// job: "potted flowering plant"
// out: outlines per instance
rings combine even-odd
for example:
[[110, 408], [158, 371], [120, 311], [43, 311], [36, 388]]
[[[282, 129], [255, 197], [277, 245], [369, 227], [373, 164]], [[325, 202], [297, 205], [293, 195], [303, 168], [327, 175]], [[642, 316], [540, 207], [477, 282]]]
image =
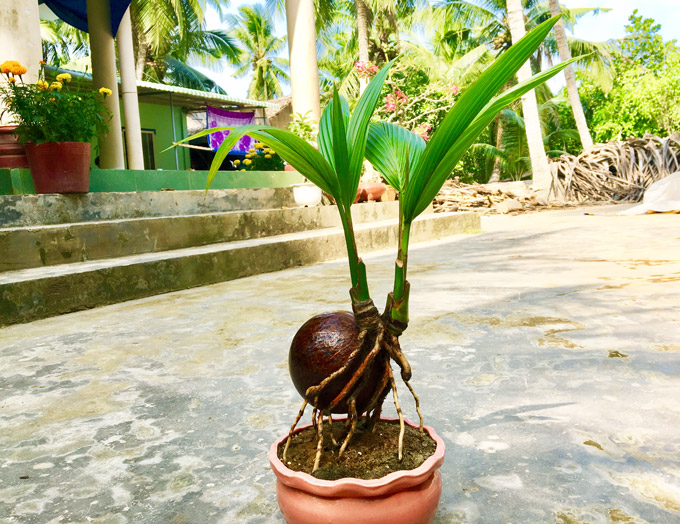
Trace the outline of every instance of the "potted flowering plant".
[[45, 64], [41, 63], [39, 79], [35, 84], [25, 83], [23, 79], [27, 69], [15, 61], [6, 61], [0, 65], [0, 71], [8, 83], [0, 88], [0, 95], [6, 107], [4, 112], [12, 116], [17, 124], [14, 134], [25, 147], [28, 163], [37, 193], [82, 193], [88, 191], [92, 139], [108, 129], [107, 122], [110, 116], [102, 101], [112, 93], [108, 88], [102, 88], [97, 92], [66, 88], [73, 78], [66, 72], [58, 73], [54, 81], [48, 82], [45, 78]]
[[[407, 277], [408, 249], [412, 221], [428, 207], [462, 156], [499, 111], [550, 78], [578, 58], [553, 67], [504, 92], [497, 94], [536, 50], [560, 16], [540, 24], [493, 63], [464, 93], [427, 142], [420, 136], [400, 126], [386, 122], [370, 123], [392, 60], [375, 75], [351, 114], [346, 101], [335, 91], [322, 116], [318, 139], [319, 151], [291, 132], [268, 126], [253, 125], [234, 128], [217, 153], [208, 178], [208, 187], [226, 153], [245, 133], [276, 149], [285, 160], [335, 199], [344, 230], [352, 286], [349, 291], [352, 312], [331, 312], [313, 316], [294, 335], [289, 354], [289, 369], [292, 381], [304, 401], [288, 433], [280, 437], [270, 448], [269, 459], [277, 480], [277, 496], [281, 510], [288, 524], [315, 524], [322, 521], [336, 524], [371, 523], [428, 524], [435, 516], [443, 484], [438, 469], [444, 461], [444, 443], [431, 428], [424, 426], [419, 400], [411, 384], [412, 369], [400, 346], [399, 336], [408, 328], [410, 287]], [[393, 290], [388, 294], [384, 311], [380, 314], [371, 297], [365, 264], [358, 255], [350, 209], [356, 194], [364, 158], [368, 159], [399, 195], [399, 231]], [[414, 401], [419, 423], [409, 423], [404, 416], [397, 391], [397, 374], [392, 368], [393, 363]], [[391, 393], [398, 419], [381, 418], [383, 402]], [[312, 426], [296, 428], [308, 405], [313, 408]], [[346, 420], [333, 420], [333, 414], [346, 414]], [[212, 129], [194, 136], [207, 135]]]

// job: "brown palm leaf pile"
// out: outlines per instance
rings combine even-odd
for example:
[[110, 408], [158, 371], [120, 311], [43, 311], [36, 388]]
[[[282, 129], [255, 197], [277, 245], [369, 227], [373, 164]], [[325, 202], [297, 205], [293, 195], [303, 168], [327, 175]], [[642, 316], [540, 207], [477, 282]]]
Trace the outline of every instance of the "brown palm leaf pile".
[[636, 202], [641, 200], [646, 188], [656, 181], [680, 169], [680, 133], [664, 138], [648, 134], [641, 138], [631, 138], [625, 141], [596, 144], [591, 150], [576, 157], [572, 155], [564, 155], [550, 164], [553, 177], [552, 195], [560, 200], [581, 202], [592, 201], [619, 202]]

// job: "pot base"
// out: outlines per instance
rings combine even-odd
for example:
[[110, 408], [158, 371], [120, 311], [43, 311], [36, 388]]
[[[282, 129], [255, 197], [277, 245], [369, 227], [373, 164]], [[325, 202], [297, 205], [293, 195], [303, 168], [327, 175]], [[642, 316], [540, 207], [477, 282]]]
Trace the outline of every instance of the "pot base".
[[407, 490], [381, 497], [363, 498], [348, 497], [336, 498], [328, 498], [310, 494], [287, 486], [277, 480], [277, 496], [281, 513], [288, 524], [374, 524], [378, 523], [401, 524], [430, 524], [434, 518], [439, 504], [442, 488], [441, 474], [437, 469], [431, 476], [419, 485]]

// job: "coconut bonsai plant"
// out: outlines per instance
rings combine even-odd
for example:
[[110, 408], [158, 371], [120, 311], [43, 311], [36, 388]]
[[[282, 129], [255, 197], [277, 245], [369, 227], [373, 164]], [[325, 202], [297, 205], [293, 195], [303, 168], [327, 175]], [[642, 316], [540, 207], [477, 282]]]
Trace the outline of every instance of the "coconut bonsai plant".
[[[245, 133], [275, 149], [291, 165], [335, 199], [346, 240], [351, 282], [350, 295], [352, 311], [320, 314], [307, 321], [294, 336], [289, 355], [290, 375], [304, 401], [287, 435], [273, 445], [269, 457], [279, 481], [277, 489], [281, 509], [288, 523], [318, 523], [321, 516], [329, 522], [394, 522], [427, 523], [433, 518], [442, 488], [437, 469], [443, 460], [443, 443], [428, 427], [428, 432], [436, 444], [433, 455], [411, 471], [390, 473], [374, 480], [342, 478], [334, 481], [317, 478], [329, 476], [322, 463], [342, 461], [361, 423], [363, 433], [370, 433], [379, 425], [383, 402], [391, 392], [398, 417], [394, 454], [398, 465], [404, 458], [406, 422], [401, 408], [392, 363], [397, 365], [402, 379], [414, 400], [419, 420], [414, 439], [424, 428], [419, 399], [410, 383], [412, 370], [398, 340], [408, 325], [410, 288], [407, 277], [409, 239], [412, 221], [428, 207], [460, 158], [500, 110], [571, 63], [564, 62], [500, 94], [496, 94], [536, 50], [559, 17], [555, 17], [538, 26], [499, 58], [461, 97], [426, 144], [420, 136], [394, 124], [370, 122], [392, 61], [376, 74], [351, 114], [347, 103], [335, 90], [322, 115], [318, 137], [319, 151], [289, 131], [257, 125], [233, 128], [217, 153], [208, 178], [208, 186], [229, 150]], [[394, 273], [394, 284], [381, 314], [375, 306], [370, 293], [365, 266], [357, 251], [350, 209], [354, 201], [365, 156], [399, 194], [399, 242]], [[298, 439], [296, 428], [308, 405], [313, 406], [312, 427], [306, 430], [313, 445], [309, 463], [301, 466], [302, 472], [290, 471], [288, 456]], [[373, 500], [372, 506], [356, 502], [363, 489]], [[427, 505], [409, 513], [407, 508], [424, 496]], [[332, 414], [347, 414], [340, 432]], [[216, 131], [212, 128], [193, 136], [197, 137]], [[362, 512], [361, 520], [351, 511], [355, 509]], [[375, 521], [368, 517], [375, 507]], [[348, 505], [339, 504], [344, 497]]]

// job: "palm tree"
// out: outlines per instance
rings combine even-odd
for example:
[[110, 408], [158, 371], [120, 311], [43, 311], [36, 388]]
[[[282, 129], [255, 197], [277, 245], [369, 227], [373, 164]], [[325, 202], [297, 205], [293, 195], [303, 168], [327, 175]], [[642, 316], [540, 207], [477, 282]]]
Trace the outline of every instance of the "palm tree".
[[273, 33], [273, 24], [270, 14], [261, 3], [253, 6], [242, 6], [239, 10], [237, 15], [231, 15], [225, 19], [233, 28], [229, 34], [240, 44], [239, 52], [232, 62], [240, 66], [234, 74], [238, 77], [244, 77], [252, 73], [252, 79], [248, 92], [248, 97], [259, 100], [266, 100], [282, 94], [281, 81], [288, 81], [289, 77], [286, 71], [288, 67], [288, 60], [279, 56], [285, 48], [287, 41], [285, 37], [277, 38]]
[[[582, 145], [587, 150], [591, 148], [593, 143], [580, 99], [572, 66], [568, 66], [564, 71], [566, 81], [566, 85], [574, 116]], [[563, 21], [560, 19], [554, 27], [555, 37], [561, 61], [566, 61], [572, 59], [567, 40]], [[549, 0], [550, 10], [552, 15], [560, 14], [562, 11], [558, 0]]]
[[[540, 122], [535, 93], [533, 89], [522, 97], [522, 106], [525, 123], [525, 128], [531, 161], [533, 185], [539, 189], [549, 189], [551, 182], [550, 170], [543, 146], [543, 140], [541, 134]], [[508, 25], [511, 33], [513, 43], [519, 41], [526, 33], [523, 10], [522, 0], [507, 0]], [[532, 75], [530, 63], [526, 62], [517, 73], [518, 82], [522, 82], [529, 79]]]
[[220, 0], [139, 0], [133, 0], [130, 7], [135, 46], [137, 78], [162, 82], [169, 81], [176, 85], [196, 89], [220, 92], [225, 93], [214, 81], [190, 65], [199, 64], [220, 70], [222, 58], [234, 59], [238, 51], [232, 39], [222, 30], [205, 30], [204, 8], [209, 6], [220, 12], [221, 6]]

